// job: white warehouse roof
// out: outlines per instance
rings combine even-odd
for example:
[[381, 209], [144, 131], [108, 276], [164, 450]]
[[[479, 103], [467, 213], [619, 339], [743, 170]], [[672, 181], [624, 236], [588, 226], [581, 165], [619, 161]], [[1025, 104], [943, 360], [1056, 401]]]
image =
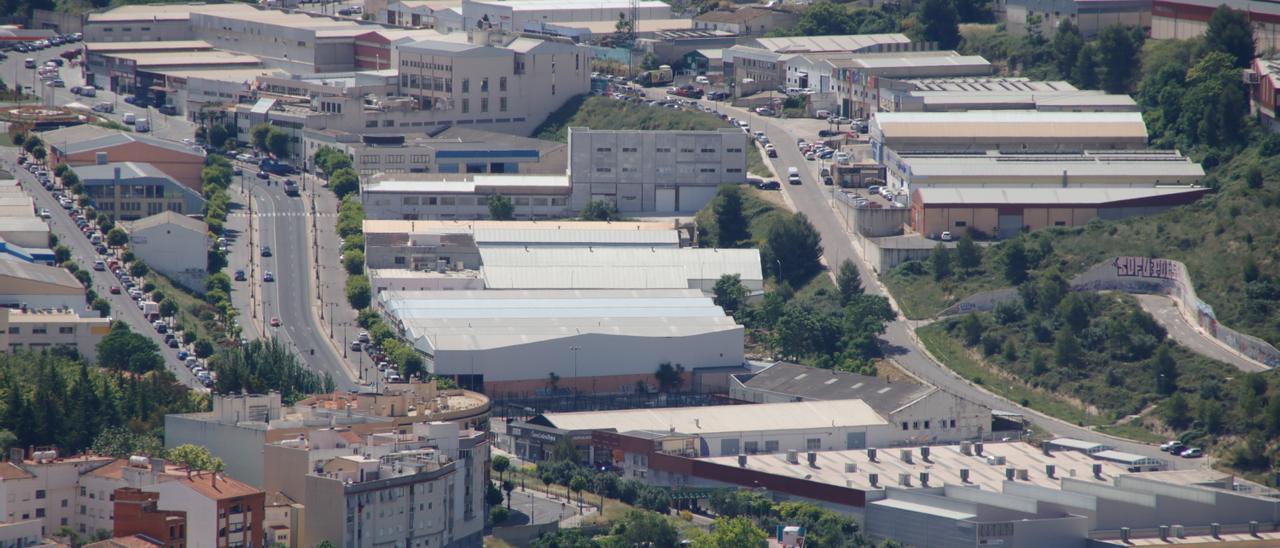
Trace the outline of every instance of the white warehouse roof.
[[483, 274], [488, 288], [687, 288], [694, 280], [715, 280], [726, 274], [739, 274], [744, 282], [763, 280], [759, 251], [755, 249], [728, 249], [652, 247], [645, 248], [595, 247], [577, 247], [532, 248], [514, 247], [487, 247], [480, 250]]
[[475, 228], [474, 239], [477, 245], [492, 246], [523, 246], [527, 244], [539, 244], [580, 245], [589, 242], [605, 245], [611, 244], [646, 245], [678, 247], [680, 242], [679, 233], [675, 230], [633, 230], [567, 229], [555, 230], [516, 228]]
[[818, 401], [649, 409], [637, 409], [543, 414], [538, 420], [558, 429], [573, 431], [602, 430], [627, 431], [672, 431], [687, 434], [705, 434], [840, 428], [846, 427], [881, 426], [889, 423], [861, 400]]
[[877, 113], [874, 122], [886, 138], [979, 138], [989, 140], [999, 138], [1126, 138], [1146, 142], [1147, 132], [1141, 112], [1065, 112], [1022, 110], [1001, 111], [923, 112], [895, 112]]
[[383, 308], [400, 322], [420, 349], [431, 355], [439, 351], [483, 350], [593, 334], [639, 337], [679, 337], [742, 329], [700, 290], [680, 289], [676, 290], [592, 290], [468, 291], [384, 291], [378, 295]]

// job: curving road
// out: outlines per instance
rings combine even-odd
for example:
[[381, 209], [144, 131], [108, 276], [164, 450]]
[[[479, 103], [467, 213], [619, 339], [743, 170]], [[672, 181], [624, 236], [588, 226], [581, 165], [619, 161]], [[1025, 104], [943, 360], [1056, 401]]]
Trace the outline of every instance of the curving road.
[[1188, 322], [1172, 298], [1163, 295], [1145, 294], [1134, 294], [1139, 303], [1168, 333], [1169, 338], [1197, 353], [1212, 359], [1226, 363], [1246, 372], [1256, 372], [1267, 371], [1271, 368], [1240, 355]]
[[[703, 101], [705, 105], [714, 107], [733, 116], [749, 120], [752, 131], [764, 131], [778, 151], [778, 157], [770, 160], [776, 173], [785, 173], [788, 166], [799, 166], [803, 185], [789, 185], [783, 180], [783, 192], [796, 210], [806, 215], [822, 237], [824, 262], [831, 267], [846, 259], [853, 259], [861, 274], [867, 292], [893, 299], [861, 255], [850, 234], [846, 231], [828, 201], [832, 188], [822, 184], [818, 175], [819, 163], [804, 160], [795, 144], [797, 138], [814, 139], [816, 134], [803, 128], [814, 124], [757, 116], [739, 108]], [[915, 322], [899, 319], [888, 325], [881, 342], [887, 356], [903, 369], [921, 380], [962, 398], [998, 410], [1020, 413], [1031, 423], [1058, 436], [1068, 437], [1110, 445], [1118, 450], [1160, 458], [1176, 468], [1194, 468], [1202, 462], [1173, 458], [1153, 446], [1099, 433], [1023, 407], [990, 392], [960, 377], [927, 354], [914, 334]], [[654, 98], [661, 98], [665, 93], [660, 89], [645, 90]]]

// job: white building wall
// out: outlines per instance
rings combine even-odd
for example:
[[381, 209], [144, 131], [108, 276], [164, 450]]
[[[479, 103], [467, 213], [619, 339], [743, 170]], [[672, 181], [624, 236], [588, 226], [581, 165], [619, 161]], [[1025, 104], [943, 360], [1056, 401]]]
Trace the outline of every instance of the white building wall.
[[197, 420], [173, 414], [165, 416], [165, 440], [167, 450], [187, 443], [208, 447], [215, 457], [221, 458], [224, 462], [227, 475], [252, 486], [259, 487], [263, 485], [264, 447], [266, 435], [265, 424], [261, 430], [204, 420]]
[[[545, 2], [545, 8], [535, 8], [524, 5], [518, 8], [499, 1], [483, 1], [463, 0], [461, 9], [464, 19], [463, 24], [470, 28], [487, 15], [494, 27], [518, 32], [541, 23], [559, 22], [616, 21], [621, 13], [627, 13], [630, 9], [624, 4], [603, 2], [593, 6], [573, 6], [559, 5], [554, 2]], [[642, 20], [671, 18], [671, 10], [667, 5], [646, 4], [637, 8], [637, 19]]]
[[124, 480], [117, 480], [91, 475], [86, 475], [81, 479], [80, 486], [83, 494], [79, 496], [74, 509], [76, 513], [76, 530], [83, 535], [92, 535], [99, 530], [112, 531], [114, 524], [114, 503], [112, 499], [112, 495], [115, 489], [126, 486]]
[[990, 431], [991, 419], [990, 410], [940, 390], [936, 390], [921, 399], [888, 416], [891, 426], [895, 443], [920, 443], [951, 442], [972, 439]]
[[[572, 207], [579, 211], [591, 200], [602, 200], [615, 204], [620, 212], [688, 212], [700, 210], [714, 195], [720, 184], [740, 184], [746, 181], [746, 150], [749, 145], [745, 132], [731, 127], [716, 131], [631, 131], [591, 130], [587, 128], [570, 128], [569, 137], [570, 180], [573, 186]], [[665, 189], [668, 197], [660, 201]]]
[[[526, 344], [517, 344], [484, 350], [443, 350], [436, 353], [432, 373], [443, 375], [484, 375], [485, 382], [529, 380], [545, 380], [552, 371], [561, 378], [652, 374], [661, 363], [681, 364], [688, 370], [704, 367], [734, 366], [743, 364], [743, 328], [739, 326], [718, 332], [684, 337], [640, 337], [587, 334]], [[570, 346], [578, 346], [575, 371], [575, 358], [569, 350]], [[610, 387], [601, 386], [600, 391], [612, 391]], [[628, 383], [627, 390], [634, 389], [633, 383]]]
[[208, 240], [206, 234], [170, 224], [165, 224], [136, 230], [130, 234], [130, 249], [151, 268], [167, 276], [178, 280], [189, 286], [192, 278], [202, 279], [207, 269], [208, 255]]
[[[805, 452], [810, 450], [819, 451], [830, 451], [850, 449], [849, 442], [849, 433], [864, 435], [865, 444], [855, 448], [887, 446], [893, 433], [886, 425], [830, 428], [785, 430], [714, 434], [701, 436], [706, 451], [704, 456], [711, 457], [734, 456], [744, 452], [751, 453], [783, 453], [793, 450], [798, 451], [801, 463], [805, 462]], [[777, 449], [771, 449], [773, 442], [777, 443]], [[749, 447], [748, 443], [756, 444]]]
[[[364, 191], [362, 197], [367, 219], [425, 220], [430, 219], [486, 219], [490, 218], [488, 206], [488, 192], [467, 195], [449, 194], [373, 192]], [[503, 193], [513, 202], [515, 218], [525, 219], [564, 216], [569, 212], [567, 196], [549, 196], [545, 194], [531, 194]]]
[[[170, 510], [186, 512], [187, 546], [194, 548], [211, 548], [217, 546], [218, 519], [215, 501], [198, 493], [183, 482], [166, 482], [141, 488], [147, 492], [160, 493], [157, 505], [158, 510]], [[209, 481], [208, 475], [202, 481]]]

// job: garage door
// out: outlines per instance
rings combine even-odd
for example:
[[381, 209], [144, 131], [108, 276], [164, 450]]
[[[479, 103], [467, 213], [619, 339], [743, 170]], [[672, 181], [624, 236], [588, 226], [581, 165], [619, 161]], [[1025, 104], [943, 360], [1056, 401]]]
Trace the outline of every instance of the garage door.
[[847, 445], [846, 449], [862, 449], [866, 447], [866, 432], [847, 432]]
[[692, 186], [690, 187], [680, 187], [678, 195], [678, 211], [685, 212], [695, 212], [701, 209], [710, 202], [716, 193], [718, 187], [712, 186]]
[[658, 212], [676, 212], [676, 188], [658, 188], [656, 191], [656, 197], [655, 210]]
[[998, 218], [998, 237], [1002, 239], [1016, 237], [1020, 232], [1023, 225], [1023, 217], [1020, 213], [1011, 215], [1001, 214]]

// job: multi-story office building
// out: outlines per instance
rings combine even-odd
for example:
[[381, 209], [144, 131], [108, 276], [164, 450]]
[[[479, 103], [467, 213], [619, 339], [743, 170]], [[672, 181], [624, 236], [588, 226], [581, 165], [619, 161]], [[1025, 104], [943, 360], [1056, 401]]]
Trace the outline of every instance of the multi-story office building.
[[[272, 94], [260, 96], [258, 103], [237, 105], [233, 108], [240, 140], [248, 142], [248, 128], [264, 122], [281, 128], [301, 143], [306, 130], [329, 130], [371, 136], [391, 136], [422, 133], [432, 134], [454, 125], [526, 136], [565, 101], [590, 91], [590, 52], [567, 40], [527, 37], [496, 31], [476, 30], [398, 45], [394, 70], [298, 81], [262, 80]], [[306, 146], [325, 144], [317, 135]]]
[[110, 330], [110, 319], [97, 317], [96, 312], [84, 317], [72, 310], [43, 310], [29, 309], [25, 310], [0, 307], [0, 348], [8, 352], [23, 350], [39, 351], [56, 347], [72, 348], [91, 362], [96, 361], [96, 346]]
[[267, 487], [301, 503], [305, 524], [298, 545], [309, 546], [325, 541], [350, 547], [369, 547], [385, 545], [453, 547], [480, 547], [486, 515], [483, 497], [488, 480], [489, 446], [484, 432], [460, 429], [456, 423], [415, 423], [403, 432], [361, 436], [343, 428], [312, 431], [304, 437], [286, 440], [266, 446]]
[[179, 183], [151, 164], [130, 162], [110, 163], [73, 167], [93, 205], [97, 211], [105, 213], [115, 221], [132, 221], [167, 211], [180, 214], [197, 213], [203, 210], [204, 200], [199, 193]]
[[619, 211], [691, 212], [700, 209], [714, 196], [719, 185], [745, 183], [747, 135], [739, 129], [724, 128], [713, 131], [670, 131], [592, 130], [588, 128], [569, 128], [569, 177], [572, 188], [571, 206], [577, 211], [593, 200], [603, 200], [616, 205]]

